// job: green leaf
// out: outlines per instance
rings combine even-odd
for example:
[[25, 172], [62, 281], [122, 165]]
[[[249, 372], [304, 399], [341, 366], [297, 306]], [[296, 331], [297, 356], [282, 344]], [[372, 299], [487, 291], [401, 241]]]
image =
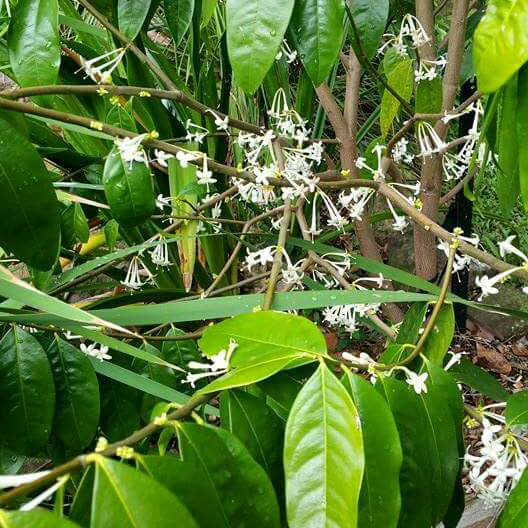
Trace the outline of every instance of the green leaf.
[[506, 424], [509, 426], [528, 423], [528, 390], [524, 390], [513, 394], [508, 398], [505, 412]]
[[440, 113], [442, 108], [443, 95], [442, 92], [442, 81], [440, 77], [437, 77], [431, 80], [422, 80], [416, 84], [416, 97], [415, 108], [417, 113]]
[[302, 376], [298, 371], [304, 371], [306, 367], [302, 367], [299, 369], [294, 369], [279, 373], [261, 382], [258, 386], [267, 396], [267, 402], [281, 418], [284, 421], [286, 421], [291, 407], [303, 385]]
[[444, 402], [440, 389], [429, 382], [428, 392], [417, 395], [409, 386], [395, 379], [382, 377], [377, 384], [384, 393], [397, 425], [403, 453], [403, 461], [400, 476], [402, 503], [400, 525], [410, 528], [419, 528], [436, 525], [443, 519], [450, 502], [458, 472], [458, 453], [456, 433], [450, 409]]
[[516, 123], [519, 117], [517, 112], [518, 96], [518, 80], [516, 75], [506, 85], [503, 90], [499, 109], [497, 134], [498, 168], [496, 186], [496, 190], [502, 210], [505, 216], [509, 217], [516, 203], [519, 192], [519, 182], [518, 173], [519, 153]]
[[1, 435], [15, 452], [30, 455], [36, 454], [45, 446], [51, 431], [55, 400], [55, 391], [51, 369], [46, 354], [37, 340], [28, 333], [17, 327], [12, 327], [4, 336], [0, 342], [0, 421], [3, 425]]
[[316, 87], [322, 84], [327, 78], [337, 59], [342, 46], [344, 33], [344, 15], [345, 11], [344, 0], [297, 0], [292, 16], [291, 27], [291, 37], [299, 54], [301, 60], [313, 83]]
[[299, 393], [290, 412], [285, 433], [284, 463], [286, 479], [286, 496], [288, 521], [291, 528], [310, 527], [356, 527], [358, 522], [358, 503], [364, 466], [364, 457], [361, 424], [356, 408], [345, 388], [325, 365], [321, 364]]
[[[518, 94], [516, 123], [517, 129], [517, 138], [519, 146], [528, 144], [528, 66], [524, 66], [519, 70], [518, 77]], [[519, 177], [520, 191], [524, 206], [525, 211], [528, 211], [528, 149], [521, 147], [518, 151]]]
[[511, 492], [497, 524], [497, 528], [519, 528], [528, 525], [528, 472], [526, 468], [521, 478], [515, 487]]
[[118, 150], [114, 148], [108, 157], [104, 167], [103, 183], [106, 197], [113, 216], [119, 223], [128, 226], [134, 226], [142, 223], [152, 215], [155, 209], [155, 199], [149, 166], [141, 162], [124, 162]]
[[100, 406], [98, 381], [94, 370], [87, 356], [69, 343], [56, 336], [47, 350], [47, 354], [51, 364], [56, 392], [56, 405], [53, 426], [55, 435], [66, 447], [75, 451], [80, 451], [90, 443], [96, 432], [99, 421], [99, 410]]
[[221, 421], [222, 426], [236, 436], [247, 449], [255, 461], [259, 463], [269, 476], [279, 497], [283, 497], [284, 477], [282, 462], [283, 440], [283, 422], [268, 405], [265, 401], [241, 390], [231, 390], [222, 393], [220, 399]]
[[[9, 61], [18, 84], [23, 87], [56, 84], [61, 56], [58, 22], [58, 0], [21, 0], [17, 2], [9, 27], [8, 38]], [[23, 158], [14, 157], [20, 162]], [[5, 158], [1, 154], [0, 159]]]
[[251, 364], [235, 368], [231, 370], [199, 391], [198, 394], [205, 394], [238, 387], [249, 385], [263, 380], [270, 377], [291, 365], [303, 357], [301, 354], [293, 354], [288, 351], [285, 355], [281, 355]]
[[[350, 3], [350, 8], [360, 39], [363, 51], [368, 59], [372, 59], [376, 54], [380, 40], [384, 33], [389, 13], [389, 0], [378, 0], [374, 2], [370, 0], [346, 0]], [[359, 49], [356, 49], [356, 55], [360, 55]]]
[[164, 487], [153, 479], [138, 471], [124, 464], [98, 456], [96, 460], [96, 470], [92, 505], [91, 528], [135, 528], [145, 526], [156, 526], [156, 528], [173, 528], [178, 525], [187, 528], [198, 528], [197, 524], [180, 500]]
[[0, 510], [0, 526], [3, 528], [77, 528], [80, 526], [64, 518], [62, 518], [51, 512], [42, 510], [24, 511], [4, 511]]
[[260, 85], [274, 61], [281, 44], [291, 16], [295, 0], [269, 0], [265, 2], [257, 0], [228, 0], [226, 10], [226, 24], [228, 52], [236, 81], [246, 93], [252, 94]]
[[144, 23], [150, 8], [150, 0], [117, 0], [117, 11], [119, 30], [130, 40], [135, 39]]
[[198, 344], [203, 353], [208, 356], [213, 356], [221, 350], [227, 350], [230, 340], [234, 340], [237, 346], [231, 357], [230, 367], [247, 366], [280, 356], [319, 355], [326, 355], [326, 342], [322, 333], [314, 323], [303, 317], [289, 314], [269, 311], [259, 311], [252, 313], [239, 315], [212, 326], [207, 327]]
[[256, 526], [264, 528], [276, 528], [280, 526], [278, 504], [271, 484], [265, 472], [253, 459], [241, 443], [230, 433], [224, 430], [203, 425], [184, 423], [177, 427], [181, 459], [169, 456], [147, 456], [142, 459], [147, 472], [178, 496], [197, 520], [200, 526], [211, 528], [237, 528], [243, 526]]
[[[408, 102], [412, 96], [414, 81], [414, 72], [413, 61], [409, 59], [402, 59], [387, 73], [387, 82], [400, 96], [404, 101]], [[397, 115], [401, 105], [399, 101], [386, 89], [382, 95], [380, 114], [380, 125], [383, 138], [386, 136], [393, 122]]]
[[45, 271], [52, 267], [58, 255], [60, 243], [60, 219], [57, 199], [46, 167], [35, 149], [27, 139], [6, 121], [0, 119], [0, 187], [2, 195], [2, 205], [0, 209], [0, 244], [6, 251], [10, 251], [18, 258], [35, 268]]
[[461, 382], [475, 390], [492, 399], [499, 402], [508, 400], [509, 395], [508, 391], [502, 386], [500, 382], [489, 373], [465, 358], [462, 358], [460, 362], [452, 366], [448, 372], [456, 381]]
[[359, 520], [358, 525], [362, 528], [397, 528], [401, 503], [399, 476], [402, 460], [402, 452], [398, 432], [392, 415], [386, 402], [376, 389], [368, 382], [359, 376], [347, 371], [343, 380], [343, 384], [351, 396], [358, 411], [362, 426], [363, 445], [365, 452], [365, 473], [361, 489], [359, 503]]
[[442, 365], [446, 354], [453, 339], [455, 327], [455, 320], [453, 304], [447, 303], [441, 307], [433, 327], [424, 344], [422, 352], [427, 358], [438, 365]]
[[106, 223], [104, 227], [104, 231], [105, 239], [107, 245], [111, 252], [113, 251], [119, 236], [119, 225], [117, 221], [112, 219]]
[[490, 0], [487, 5], [486, 11], [474, 33], [473, 52], [474, 65], [476, 70], [479, 90], [483, 92], [493, 92], [507, 82], [510, 78], [528, 59], [528, 36], [526, 32], [528, 25], [528, 0]]
[[163, 2], [165, 15], [167, 23], [174, 41], [174, 46], [178, 47], [189, 28], [192, 18], [195, 4], [194, 0], [164, 0]]

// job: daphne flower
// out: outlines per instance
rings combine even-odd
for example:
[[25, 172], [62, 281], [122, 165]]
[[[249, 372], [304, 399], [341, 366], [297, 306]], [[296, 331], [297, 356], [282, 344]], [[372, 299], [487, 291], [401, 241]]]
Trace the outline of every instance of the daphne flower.
[[417, 129], [418, 140], [420, 148], [420, 156], [427, 157], [439, 152], [446, 148], [446, 144], [438, 135], [432, 125], [426, 122], [422, 122], [418, 124]]
[[480, 296], [478, 300], [480, 301], [485, 297], [489, 295], [495, 294], [499, 292], [498, 288], [494, 287], [497, 281], [494, 278], [490, 279], [487, 275], [482, 275], [484, 276], [476, 277], [475, 282], [477, 286], [482, 290]]
[[509, 254], [514, 254], [520, 257], [524, 262], [528, 262], [528, 258], [525, 254], [512, 244], [513, 240], [516, 238], [515, 234], [507, 237], [503, 242], [499, 242], [499, 251], [502, 258]]
[[157, 266], [165, 267], [173, 265], [172, 264], [169, 258], [168, 246], [165, 240], [163, 239], [160, 244], [157, 245], [153, 250], [148, 253], [150, 253], [152, 262]]
[[142, 142], [148, 134], [142, 134], [133, 137], [117, 138], [114, 141], [124, 163], [128, 163], [130, 169], [135, 162], [148, 164], [146, 153], [141, 144]]
[[190, 119], [188, 119], [185, 126], [187, 131], [186, 140], [190, 142], [195, 142], [201, 144], [206, 136], [208, 135], [209, 131], [205, 128], [192, 122]]
[[126, 51], [126, 48], [118, 48], [93, 59], [87, 60], [81, 58], [81, 65], [87, 75], [95, 82], [102, 84], [112, 84], [112, 73], [119, 65]]
[[155, 149], [154, 154], [155, 152], [155, 160], [160, 166], [164, 167], [168, 167], [168, 163], [167, 163], [169, 159], [174, 158], [174, 155], [171, 154], [161, 150]]
[[80, 343], [80, 350], [87, 355], [95, 358], [101, 361], [106, 360], [110, 360], [113, 358], [108, 353], [109, 347], [104, 345], [98, 345], [94, 343], [87, 345], [84, 343]]
[[447, 63], [446, 58], [442, 56], [436, 61], [421, 60], [419, 64], [418, 70], [415, 70], [415, 81], [419, 82], [423, 80], [428, 80], [430, 81], [438, 77], [439, 71], [443, 69]]
[[297, 56], [297, 52], [296, 50], [292, 50], [285, 39], [284, 39], [280, 49], [276, 56], [276, 60], [280, 60], [284, 54], [286, 57], [286, 61], [289, 65], [290, 64], [296, 60]]
[[318, 193], [321, 197], [326, 207], [329, 217], [328, 221], [328, 225], [337, 229], [341, 229], [349, 222], [343, 217], [327, 194], [320, 190], [319, 189]]
[[404, 369], [407, 377], [406, 382], [415, 390], [416, 394], [427, 393], [427, 389], [426, 382], [428, 378], [428, 373], [417, 374], [409, 369]]
[[362, 352], [357, 356], [348, 352], [343, 352], [341, 355], [345, 361], [349, 361], [355, 364], [355, 365], [362, 366], [367, 368], [376, 365], [376, 361], [371, 358], [367, 353]]
[[275, 246], [269, 246], [254, 252], [248, 250], [245, 262], [248, 271], [251, 271], [254, 266], [265, 266], [269, 263], [272, 263], [274, 260], [274, 256], [277, 250]]
[[215, 112], [211, 110], [208, 111], [213, 115], [214, 119], [214, 123], [218, 130], [222, 131], [226, 131], [228, 130], [229, 122], [229, 118], [226, 114], [223, 118]]
[[286, 269], [282, 269], [282, 278], [285, 284], [293, 285], [300, 284], [304, 276], [304, 272], [302, 270], [302, 264], [304, 261], [304, 259], [294, 264], [292, 262], [287, 252], [283, 249], [281, 252], [284, 258], [286, 265]]
[[198, 169], [196, 171], [197, 179], [197, 183], [205, 185], [209, 188], [209, 185], [218, 182], [213, 176], [213, 172], [208, 169], [208, 165], [207, 156], [203, 156], [203, 166], [202, 170]]
[[186, 378], [181, 383], [189, 383], [194, 389], [196, 381], [211, 376], [216, 376], [221, 375], [227, 372], [229, 368], [229, 362], [232, 354], [238, 345], [235, 340], [230, 339], [227, 349], [220, 350], [218, 353], [210, 357], [211, 363], [203, 363], [194, 361], [188, 362], [188, 367], [193, 370], [198, 370], [204, 372], [192, 373], [188, 373]]
[[139, 257], [135, 256], [131, 259], [129, 266], [125, 279], [121, 283], [125, 286], [132, 289], [137, 289], [141, 287], [144, 283], [141, 278], [141, 271], [140, 267], [150, 275], [148, 271], [143, 265]]
[[406, 41], [407, 38], [411, 40], [411, 46], [414, 48], [418, 48], [427, 43], [430, 39], [420, 22], [416, 17], [410, 14], [406, 14], [403, 18], [401, 27], [398, 35], [389, 34], [383, 35], [390, 39], [382, 46], [378, 49], [378, 54], [383, 53], [388, 47], [392, 47], [397, 53], [403, 56], [406, 56], [408, 52]]

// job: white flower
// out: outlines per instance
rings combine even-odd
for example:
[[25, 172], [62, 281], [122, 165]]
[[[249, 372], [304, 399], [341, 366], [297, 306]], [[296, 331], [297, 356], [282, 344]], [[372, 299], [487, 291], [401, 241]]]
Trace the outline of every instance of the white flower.
[[420, 122], [417, 127], [417, 133], [420, 150], [420, 156], [427, 157], [439, 152], [445, 149], [446, 144], [438, 135], [432, 125], [426, 122]]
[[158, 149], [155, 149], [154, 154], [155, 152], [155, 159], [158, 164], [163, 167], [168, 167], [167, 161], [175, 156], [171, 154]]
[[461, 359], [464, 354], [463, 352], [457, 353], [455, 353], [449, 350], [448, 353], [451, 356], [447, 362], [444, 367], [444, 370], [447, 371], [455, 365], [460, 363]]
[[169, 258], [168, 246], [164, 239], [161, 243], [156, 246], [154, 250], [150, 251], [151, 259], [154, 264], [158, 266], [164, 267], [171, 266], [172, 264]]
[[192, 373], [188, 373], [186, 378], [181, 383], [189, 383], [194, 389], [196, 381], [211, 376], [217, 376], [226, 373], [229, 368], [229, 362], [232, 354], [238, 345], [235, 340], [230, 339], [227, 349], [222, 349], [216, 354], [210, 357], [211, 363], [203, 363], [194, 361], [188, 362], [188, 367], [193, 370], [198, 370], [204, 372]]
[[133, 162], [148, 163], [147, 155], [141, 144], [143, 140], [148, 134], [142, 134], [134, 137], [116, 138], [114, 142], [122, 158], [123, 162], [128, 163], [131, 169]]
[[499, 290], [495, 286], [496, 281], [494, 279], [490, 279], [487, 275], [482, 275], [484, 276], [476, 277], [475, 282], [477, 287], [479, 287], [482, 291], [480, 296], [478, 300], [482, 300], [486, 296], [498, 293]]
[[221, 116], [212, 110], [208, 111], [213, 115], [214, 119], [214, 123], [218, 130], [221, 131], [226, 131], [228, 130], [229, 122], [229, 118], [227, 115], [222, 118]]
[[95, 82], [102, 84], [112, 84], [112, 73], [119, 65], [126, 51], [126, 48], [119, 48], [89, 60], [81, 59], [81, 66], [89, 77]]
[[45, 470], [47, 471], [43, 471], [32, 473], [21, 474], [11, 475], [0, 475], [0, 489], [4, 489], [21, 486], [21, 485], [30, 483], [48, 474], [50, 470]]
[[348, 352], [343, 352], [341, 356], [345, 361], [349, 361], [359, 366], [368, 367], [376, 364], [376, 361], [371, 358], [367, 353], [362, 352], [357, 356]]
[[508, 254], [514, 254], [520, 257], [524, 262], [528, 262], [528, 258], [525, 254], [512, 244], [513, 240], [517, 237], [515, 235], [511, 235], [501, 242], [498, 243], [499, 247], [500, 255], [504, 258]]
[[181, 150], [177, 152], [176, 157], [181, 167], [182, 168], [186, 168], [189, 166], [189, 162], [193, 161], [199, 157], [199, 155], [195, 153], [182, 150]]
[[187, 131], [186, 140], [190, 142], [196, 142], [200, 144], [202, 143], [204, 139], [209, 133], [207, 129], [201, 126], [194, 123], [189, 119], [188, 119], [185, 126]]
[[286, 269], [282, 269], [282, 278], [284, 283], [294, 285], [300, 285], [303, 278], [304, 274], [301, 267], [304, 260], [301, 260], [294, 264], [292, 262], [287, 252], [283, 248], [282, 252], [286, 265]]
[[382, 53], [391, 46], [398, 54], [403, 56], [407, 55], [408, 50], [405, 38], [411, 39], [411, 45], [413, 48], [417, 48], [427, 43], [430, 39], [425, 30], [417, 18], [410, 14], [406, 14], [403, 18], [399, 34], [397, 36], [393, 34], [386, 34], [385, 37], [389, 37], [389, 40], [378, 49], [378, 54]]
[[272, 263], [274, 260], [274, 256], [276, 252], [276, 246], [269, 246], [254, 252], [250, 252], [248, 248], [245, 263], [248, 271], [251, 271], [254, 266], [265, 266], [269, 263]]
[[113, 359], [108, 353], [109, 347], [104, 345], [98, 345], [94, 343], [87, 345], [84, 343], [80, 343], [80, 350], [87, 355], [95, 358], [100, 360], [100, 361]]
[[161, 194], [159, 194], [156, 198], [155, 205], [156, 203], [156, 207], [162, 210], [166, 207], [170, 207], [171, 205], [171, 198], [169, 197], [165, 197]]
[[203, 165], [202, 170], [198, 169], [196, 171], [197, 178], [197, 182], [200, 184], [206, 185], [207, 187], [211, 184], [218, 182], [213, 176], [213, 172], [208, 169], [208, 160], [207, 156], [203, 156]]
[[417, 374], [409, 369], [405, 369], [407, 377], [406, 381], [414, 390], [418, 394], [422, 393], [427, 393], [427, 389], [426, 382], [428, 378], [428, 373]]
[[141, 287], [144, 283], [141, 278], [141, 267], [150, 277], [150, 274], [146, 268], [145, 269], [139, 257], [135, 256], [131, 259], [129, 266], [125, 279], [121, 283], [125, 286], [132, 289], [137, 289]]

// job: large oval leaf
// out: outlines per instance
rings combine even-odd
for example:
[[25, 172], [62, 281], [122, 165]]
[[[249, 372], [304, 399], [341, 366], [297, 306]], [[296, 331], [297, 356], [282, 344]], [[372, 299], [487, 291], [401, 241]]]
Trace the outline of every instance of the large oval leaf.
[[132, 40], [137, 36], [143, 25], [150, 8], [150, 0], [118, 0], [117, 5], [117, 11], [119, 28], [124, 35], [130, 40]]
[[37, 340], [28, 333], [17, 327], [13, 327], [4, 336], [0, 342], [0, 422], [2, 426], [1, 434], [16, 452], [29, 455], [36, 454], [45, 446], [51, 431], [55, 399], [55, 393], [51, 369], [46, 354]]
[[241, 390], [224, 391], [220, 398], [221, 422], [223, 427], [235, 435], [243, 444], [255, 460], [265, 469], [274, 485], [279, 497], [283, 497], [283, 469], [282, 465], [283, 435], [284, 424], [276, 413], [268, 406], [264, 400]]
[[279, 356], [322, 355], [326, 353], [326, 342], [323, 335], [314, 323], [303, 317], [288, 314], [269, 311], [260, 311], [251, 313], [239, 315], [207, 328], [198, 344], [202, 351], [208, 356], [216, 355], [220, 350], [227, 350], [231, 339], [238, 343], [230, 362], [231, 367], [244, 366], [262, 362]]
[[297, 0], [292, 17], [291, 30], [291, 36], [299, 53], [302, 62], [312, 81], [315, 86], [321, 85], [327, 78], [338, 57], [343, 42], [344, 6], [344, 0]]
[[3, 528], [77, 528], [80, 526], [51, 512], [39, 510], [29, 511], [0, 511], [0, 526]]
[[505, 411], [505, 416], [507, 425], [510, 426], [528, 423], [528, 390], [524, 390], [519, 392], [512, 394], [508, 399]]
[[286, 428], [284, 454], [286, 485], [287, 517], [291, 528], [308, 528], [338, 526], [354, 528], [358, 522], [358, 503], [364, 466], [364, 458], [360, 419], [351, 398], [344, 387], [325, 365], [321, 364], [299, 393], [291, 409]]
[[60, 219], [58, 203], [49, 175], [38, 153], [28, 140], [6, 121], [0, 119], [0, 189], [2, 200], [0, 207], [0, 245], [6, 250], [11, 252], [18, 258], [35, 268], [45, 271], [52, 267], [58, 254], [60, 242]]
[[[362, 50], [369, 59], [372, 59], [376, 54], [379, 42], [384, 33], [389, 13], [389, 0], [378, 0], [374, 1], [368, 0], [347, 0], [350, 4], [350, 8], [358, 33], [361, 44]], [[359, 50], [356, 48], [356, 54], [359, 55]]]
[[11, 68], [19, 85], [24, 86], [47, 85], [56, 83], [60, 64], [60, 41], [58, 27], [58, 0], [20, 0], [17, 4], [9, 27], [8, 38], [9, 57]]
[[104, 167], [103, 181], [105, 194], [113, 216], [121, 224], [128, 226], [138, 225], [148, 219], [155, 209], [155, 199], [152, 185], [150, 169], [145, 163], [139, 162], [128, 163], [123, 161], [117, 149], [113, 149], [109, 155]]
[[398, 433], [393, 417], [387, 404], [383, 398], [373, 386], [362, 378], [348, 371], [343, 379], [343, 384], [350, 394], [357, 408], [362, 426], [363, 443], [365, 452], [365, 476], [362, 484], [359, 502], [359, 527], [364, 528], [397, 528], [401, 503], [399, 476], [402, 460], [402, 452]]
[[125, 464], [98, 456], [96, 463], [96, 470], [92, 503], [91, 528], [133, 528], [151, 526], [158, 528], [173, 528], [179, 526], [190, 528], [198, 528], [197, 524], [183, 504], [169, 491], [155, 480]]
[[441, 308], [438, 314], [433, 327], [424, 344], [423, 353], [427, 358], [438, 365], [442, 365], [446, 354], [453, 338], [455, 327], [455, 319], [453, 303], [445, 303]]
[[528, 59], [528, 35], [526, 31], [528, 24], [528, 0], [489, 0], [486, 11], [474, 33], [473, 58], [478, 81], [478, 89], [484, 92], [493, 92], [502, 86]]
[[201, 525], [210, 528], [234, 528], [256, 526], [264, 528], [276, 528], [280, 526], [278, 506], [271, 483], [265, 472], [252, 458], [240, 442], [229, 432], [208, 426], [186, 423], [177, 428], [181, 458], [149, 456], [143, 458], [145, 467], [150, 474], [180, 498]]
[[165, 0], [163, 1], [165, 17], [176, 47], [180, 44], [191, 23], [195, 4], [194, 0]]
[[95, 435], [99, 421], [100, 402], [98, 381], [91, 363], [87, 356], [68, 342], [55, 337], [47, 350], [48, 357], [50, 361], [54, 378], [56, 394], [56, 405], [54, 419], [54, 432], [57, 437], [68, 448], [79, 451], [88, 445]]
[[294, 5], [294, 0], [228, 0], [226, 10], [226, 23], [228, 52], [233, 69], [235, 79], [244, 91], [252, 94], [260, 85], [274, 61], [288, 25]]

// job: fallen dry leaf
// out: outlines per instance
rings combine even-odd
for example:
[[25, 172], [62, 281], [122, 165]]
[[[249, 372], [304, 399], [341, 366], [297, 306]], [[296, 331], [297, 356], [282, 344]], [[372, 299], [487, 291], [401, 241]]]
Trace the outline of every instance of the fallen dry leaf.
[[478, 364], [500, 374], [509, 375], [512, 369], [512, 366], [504, 356], [503, 354], [493, 348], [484, 345], [480, 343], [476, 343], [476, 353]]

